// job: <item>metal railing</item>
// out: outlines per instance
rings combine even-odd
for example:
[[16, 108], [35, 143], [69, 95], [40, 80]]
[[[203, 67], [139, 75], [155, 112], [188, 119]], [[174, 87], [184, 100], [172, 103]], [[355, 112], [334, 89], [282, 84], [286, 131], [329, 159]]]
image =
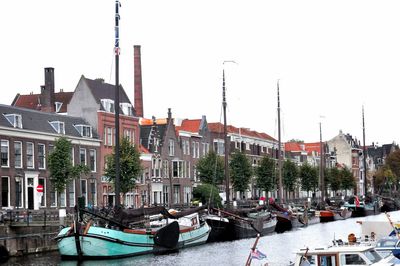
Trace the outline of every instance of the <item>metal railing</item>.
[[29, 210], [23, 209], [21, 210], [8, 210], [0, 214], [0, 224], [4, 224], [12, 226], [36, 226], [59, 225], [64, 225], [72, 223], [72, 215], [68, 214], [64, 217], [59, 218], [59, 210]]

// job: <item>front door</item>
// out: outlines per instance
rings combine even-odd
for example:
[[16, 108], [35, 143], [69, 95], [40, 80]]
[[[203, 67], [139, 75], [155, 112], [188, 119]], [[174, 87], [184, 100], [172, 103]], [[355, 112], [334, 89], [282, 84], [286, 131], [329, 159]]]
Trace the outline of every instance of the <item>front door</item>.
[[32, 187], [28, 187], [28, 209], [29, 209], [33, 210], [34, 208], [34, 188]]

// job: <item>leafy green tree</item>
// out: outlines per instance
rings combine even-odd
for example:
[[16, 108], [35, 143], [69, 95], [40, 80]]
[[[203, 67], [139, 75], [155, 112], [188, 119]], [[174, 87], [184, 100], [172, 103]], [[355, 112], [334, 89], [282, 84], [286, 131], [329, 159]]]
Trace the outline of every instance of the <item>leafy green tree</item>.
[[392, 191], [392, 185], [396, 182], [396, 178], [393, 173], [388, 164], [386, 164], [378, 170], [375, 175], [376, 179], [375, 180], [375, 186], [380, 189], [378, 189], [378, 193], [379, 195], [382, 191], [384, 189], [388, 190], [390, 194]]
[[356, 183], [352, 173], [351, 172], [346, 166], [345, 168], [341, 169], [341, 189], [343, 189], [346, 191], [350, 189], [355, 189], [356, 185]]
[[215, 184], [221, 184], [224, 178], [224, 160], [213, 151], [210, 151], [206, 156], [201, 158], [198, 162], [197, 164], [197, 168], [198, 174], [202, 183]]
[[310, 191], [315, 191], [318, 186], [318, 172], [316, 167], [314, 167], [307, 163], [304, 163], [300, 168], [300, 174], [301, 186], [302, 190], [307, 191], [308, 194], [309, 192]]
[[[86, 165], [82, 165], [78, 164], [74, 166], [72, 164], [72, 144], [68, 139], [64, 137], [60, 137], [55, 141], [54, 145], [54, 149], [48, 156], [48, 162], [49, 176], [51, 183], [54, 187], [58, 194], [64, 191], [68, 183], [74, 179], [80, 177], [81, 174], [88, 174], [90, 170]], [[60, 201], [60, 195], [56, 198]], [[59, 201], [57, 206], [60, 206]]]
[[285, 160], [283, 164], [283, 169], [282, 167], [283, 173], [283, 185], [286, 191], [293, 192], [298, 182], [299, 171], [297, 165], [293, 162], [290, 160]]
[[248, 190], [250, 180], [252, 175], [252, 168], [251, 164], [249, 160], [244, 153], [240, 152], [241, 151], [236, 151], [232, 156], [229, 164], [230, 168], [230, 174], [232, 183], [235, 190], [243, 193], [247, 188]]
[[338, 168], [334, 167], [329, 170], [330, 174], [329, 175], [329, 185], [330, 189], [336, 193], [341, 187], [341, 176], [340, 171]]
[[400, 180], [400, 150], [398, 149], [388, 155], [385, 161], [385, 164], [388, 165], [394, 176], [396, 180], [394, 182], [396, 190], [398, 188], [396, 184], [398, 184]]
[[256, 183], [257, 187], [261, 189], [267, 193], [275, 188], [275, 161], [267, 156], [265, 156], [261, 159], [259, 167], [257, 165], [255, 169], [256, 179]]
[[218, 188], [214, 185], [205, 183], [198, 186], [193, 189], [193, 196], [194, 200], [199, 200], [204, 204], [209, 204], [214, 207], [222, 207], [222, 199], [219, 195], [219, 193]]
[[[120, 190], [124, 195], [136, 186], [136, 181], [142, 173], [142, 168], [140, 158], [140, 153], [137, 147], [131, 144], [128, 138], [122, 138], [120, 142], [120, 149], [119, 153], [120, 157]], [[105, 174], [110, 182], [115, 183], [116, 174], [115, 171], [115, 148], [113, 154], [106, 156], [106, 163]]]

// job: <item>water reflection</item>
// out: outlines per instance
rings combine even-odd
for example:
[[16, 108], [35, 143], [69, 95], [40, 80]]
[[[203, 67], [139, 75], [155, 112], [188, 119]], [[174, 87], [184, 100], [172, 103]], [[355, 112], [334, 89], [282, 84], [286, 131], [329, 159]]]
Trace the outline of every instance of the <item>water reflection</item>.
[[[8, 265], [58, 265], [69, 266], [82, 265], [86, 266], [119, 265], [133, 265], [137, 266], [146, 265], [188, 265], [192, 266], [203, 265], [244, 265], [255, 238], [228, 242], [208, 244], [183, 250], [177, 253], [160, 256], [153, 256], [151, 255], [114, 260], [94, 261], [86, 261], [79, 264], [74, 261], [61, 261], [58, 253], [56, 252], [45, 254], [38, 256], [28, 256], [21, 258], [10, 260]], [[360, 237], [361, 227], [355, 222], [364, 220], [373, 221], [388, 221], [384, 214], [374, 216], [370, 216], [363, 218], [353, 218], [342, 221], [311, 225], [310, 227], [296, 230], [279, 234], [274, 234], [266, 236], [260, 238], [258, 245], [259, 250], [267, 255], [267, 260], [259, 261], [254, 261], [253, 265], [260, 265], [268, 261], [269, 266], [277, 266], [288, 265], [291, 260], [294, 260], [296, 251], [301, 248], [330, 245], [333, 239], [347, 239], [348, 234], [353, 233]], [[393, 221], [400, 221], [400, 211], [390, 213]]]

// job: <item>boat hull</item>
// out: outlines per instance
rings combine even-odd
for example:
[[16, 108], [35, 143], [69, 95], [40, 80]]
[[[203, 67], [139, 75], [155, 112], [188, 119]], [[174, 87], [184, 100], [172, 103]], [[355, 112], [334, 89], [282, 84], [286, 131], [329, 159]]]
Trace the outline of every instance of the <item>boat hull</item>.
[[264, 235], [274, 232], [277, 222], [276, 218], [273, 217], [268, 219], [260, 218], [252, 220], [252, 223], [247, 222], [240, 219], [233, 218], [229, 218], [228, 235], [229, 240], [235, 240], [247, 238], [251, 238], [255, 237], [259, 234]]
[[[131, 233], [102, 227], [90, 227], [86, 234], [79, 234], [77, 237], [74, 233], [70, 234], [71, 228], [69, 227], [62, 229], [57, 237], [57, 242], [60, 254], [63, 259], [110, 259], [137, 256], [147, 254], [161, 254], [175, 251], [187, 247], [203, 244], [206, 242], [211, 229], [206, 223], [198, 228], [188, 231], [179, 233], [179, 239], [177, 245], [173, 247], [167, 247], [156, 244], [155, 239], [156, 235], [150, 232]], [[79, 243], [81, 254], [78, 253], [77, 242]]]
[[335, 213], [333, 211], [329, 210], [322, 210], [318, 211], [319, 213], [319, 218], [321, 223], [334, 221]]
[[211, 227], [211, 231], [208, 238], [207, 242], [214, 242], [225, 241], [229, 240], [229, 220], [225, 218], [219, 217], [218, 218], [214, 217], [206, 217], [205, 220], [210, 227]]

